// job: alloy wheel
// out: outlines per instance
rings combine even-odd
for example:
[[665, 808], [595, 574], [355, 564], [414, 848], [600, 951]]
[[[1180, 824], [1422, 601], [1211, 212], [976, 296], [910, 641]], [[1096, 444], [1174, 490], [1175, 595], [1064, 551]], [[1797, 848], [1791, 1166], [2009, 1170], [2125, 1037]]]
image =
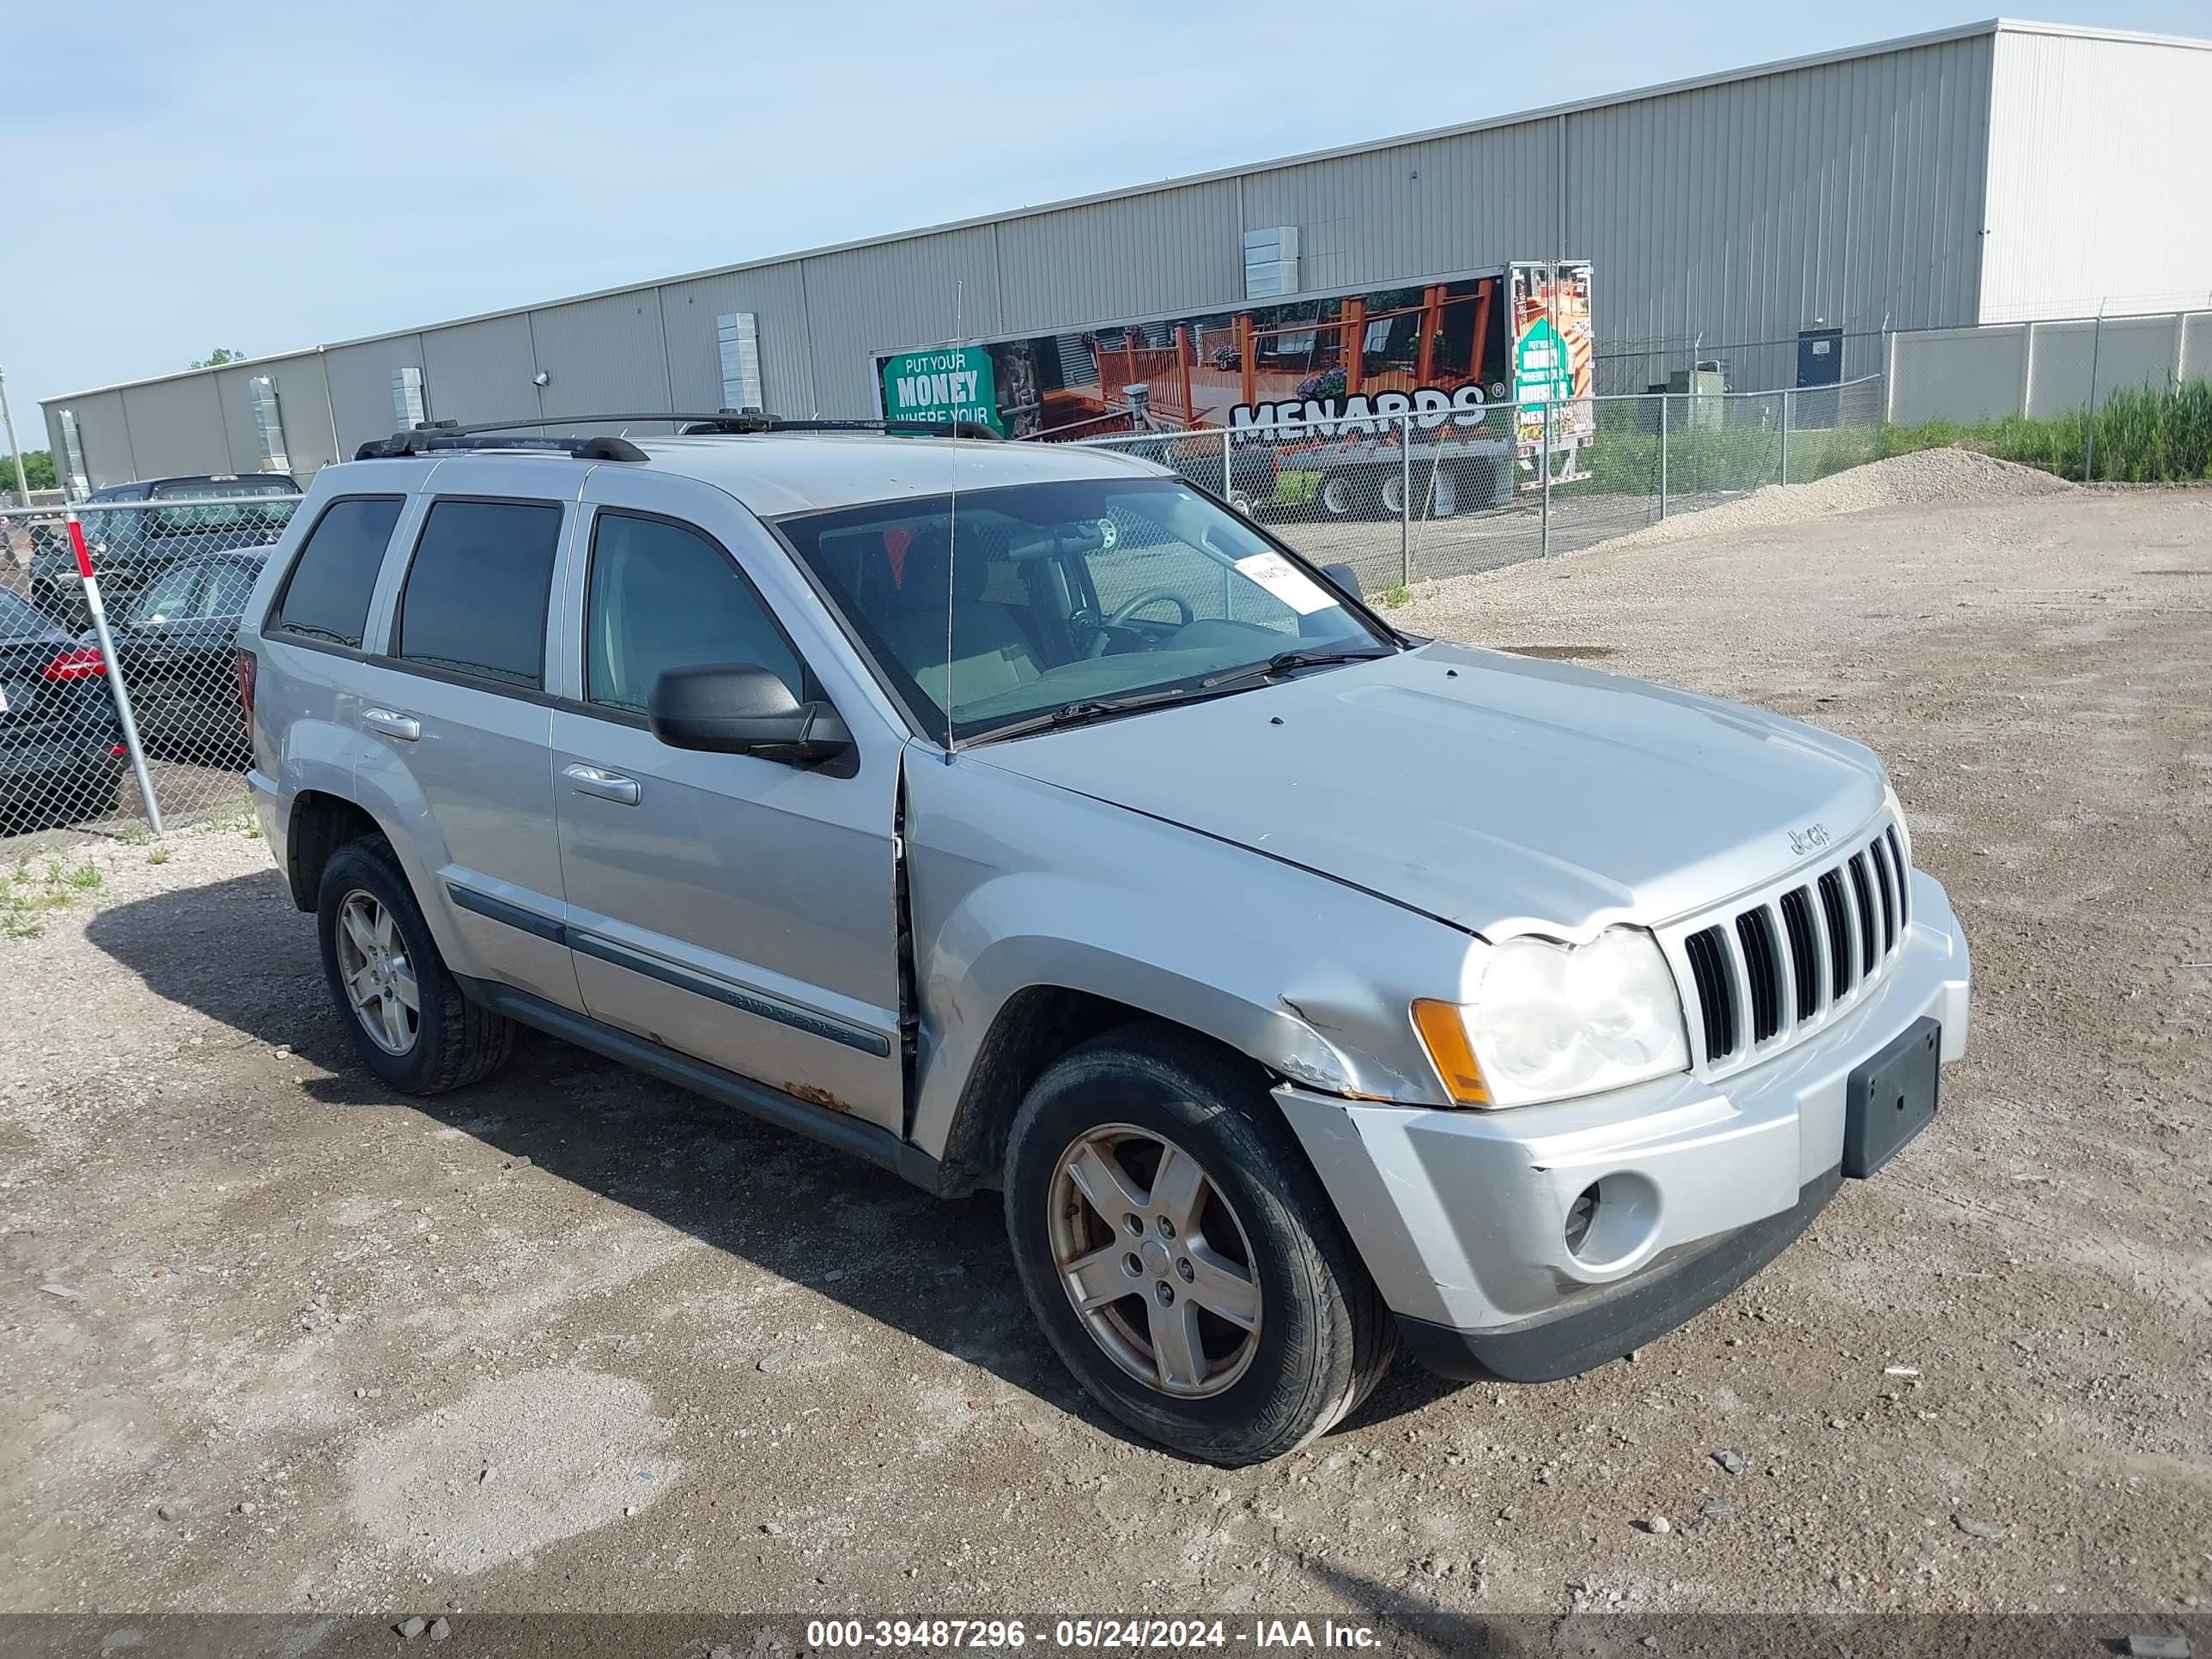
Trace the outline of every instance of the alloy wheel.
[[355, 1016], [371, 1041], [388, 1054], [404, 1055], [415, 1047], [420, 1026], [420, 993], [416, 974], [391, 911], [368, 891], [357, 889], [346, 894], [338, 908], [336, 945], [340, 979]]
[[1194, 1157], [1164, 1136], [1129, 1124], [1109, 1124], [1087, 1131], [1062, 1152], [1050, 1185], [1048, 1224], [1057, 1275], [1077, 1315], [1093, 1340], [1124, 1371], [1161, 1393], [1184, 1398], [1207, 1397], [1227, 1389], [1245, 1374], [1257, 1349], [1261, 1318], [1261, 1295], [1246, 1232], [1224, 1193]]

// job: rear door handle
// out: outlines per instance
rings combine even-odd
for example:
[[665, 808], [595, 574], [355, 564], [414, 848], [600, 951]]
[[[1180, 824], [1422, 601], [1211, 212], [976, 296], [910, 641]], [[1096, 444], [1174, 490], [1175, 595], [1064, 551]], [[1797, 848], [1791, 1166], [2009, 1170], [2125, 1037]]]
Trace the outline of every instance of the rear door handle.
[[419, 721], [414, 717], [381, 708], [369, 708], [362, 711], [362, 719], [364, 725], [372, 730], [398, 740], [412, 742], [420, 739], [421, 729]]
[[638, 805], [641, 794], [641, 785], [633, 779], [585, 764], [576, 763], [564, 768], [562, 775], [569, 781], [576, 792], [626, 805]]

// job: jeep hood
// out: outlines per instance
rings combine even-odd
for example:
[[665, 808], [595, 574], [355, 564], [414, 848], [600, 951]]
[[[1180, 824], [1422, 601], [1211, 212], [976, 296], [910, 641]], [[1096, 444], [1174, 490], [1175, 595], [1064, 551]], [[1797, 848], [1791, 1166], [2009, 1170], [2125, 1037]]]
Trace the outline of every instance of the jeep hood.
[[1783, 874], [1797, 859], [1790, 835], [1819, 823], [1837, 841], [1861, 828], [1882, 807], [1886, 778], [1865, 747], [1781, 716], [1577, 667], [1440, 642], [1389, 658], [1305, 673], [1259, 690], [976, 748], [971, 758], [1179, 825], [1358, 886], [1472, 931], [1498, 937], [1528, 930], [1584, 936], [1617, 921], [1661, 923]]

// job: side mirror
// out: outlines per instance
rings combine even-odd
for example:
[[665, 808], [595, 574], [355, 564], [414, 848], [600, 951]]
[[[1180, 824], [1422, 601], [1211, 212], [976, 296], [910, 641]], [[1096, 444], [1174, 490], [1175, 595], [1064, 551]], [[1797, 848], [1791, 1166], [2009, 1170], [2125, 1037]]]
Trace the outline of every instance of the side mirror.
[[1364, 601], [1364, 596], [1358, 574], [1351, 563], [1339, 562], [1323, 566], [1322, 570], [1340, 588], [1348, 592], [1354, 598]]
[[811, 763], [832, 759], [852, 749], [851, 735], [833, 708], [825, 702], [799, 703], [780, 677], [754, 664], [734, 663], [691, 665], [664, 671], [654, 680], [648, 698], [648, 725], [655, 738], [672, 747], [712, 752], [751, 754], [765, 758]]

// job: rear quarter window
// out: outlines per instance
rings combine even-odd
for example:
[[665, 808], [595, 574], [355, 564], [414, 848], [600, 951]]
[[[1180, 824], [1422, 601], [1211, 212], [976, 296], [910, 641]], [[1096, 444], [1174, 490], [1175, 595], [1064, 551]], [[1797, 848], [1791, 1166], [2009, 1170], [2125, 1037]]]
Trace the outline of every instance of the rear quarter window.
[[359, 648], [362, 644], [368, 607], [382, 560], [404, 499], [398, 496], [343, 498], [330, 504], [310, 532], [288, 576], [270, 625], [272, 631]]

